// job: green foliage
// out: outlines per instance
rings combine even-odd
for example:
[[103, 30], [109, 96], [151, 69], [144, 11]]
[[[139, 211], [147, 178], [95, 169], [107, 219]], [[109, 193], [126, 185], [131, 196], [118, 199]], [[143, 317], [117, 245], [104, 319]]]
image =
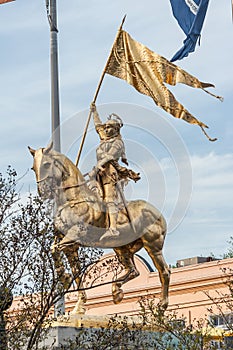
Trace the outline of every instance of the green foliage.
[[224, 253], [222, 258], [225, 259], [229, 258], [233, 258], [233, 237], [231, 236], [229, 241], [228, 242], [230, 246], [228, 247], [228, 251], [225, 253]]
[[212, 350], [216, 349], [214, 345], [211, 344], [211, 340], [208, 332], [204, 332], [206, 321], [205, 319], [194, 320], [193, 324], [188, 324], [186, 318], [183, 316], [178, 316], [178, 312], [170, 312], [168, 311], [164, 313], [155, 304], [153, 299], [147, 298], [143, 298], [140, 302], [142, 312], [141, 315], [143, 318], [145, 326], [152, 331], [153, 330], [157, 330], [153, 336], [155, 346], [151, 349], [162, 350], [169, 350], [173, 349], [182, 350]]
[[[46, 334], [48, 330], [45, 326], [50, 325], [52, 319], [51, 312], [53, 307], [69, 289], [77, 276], [73, 276], [67, 261], [61, 252], [61, 258], [67, 271], [70, 275], [69, 282], [66, 287], [62, 287], [55, 268], [54, 259], [50, 249], [56, 234], [53, 222], [53, 207], [51, 202], [44, 202], [37, 196], [29, 195], [26, 200], [21, 200], [18, 189], [17, 174], [10, 166], [5, 177], [0, 173], [0, 286], [1, 290], [0, 309], [3, 332], [6, 324], [9, 346], [10, 350], [23, 349], [27, 350], [38, 349], [40, 341]], [[78, 258], [80, 278], [85, 274], [86, 269], [100, 258], [102, 252], [96, 249], [80, 248]], [[11, 294], [15, 295], [15, 301], [9, 312], [3, 318], [3, 310], [5, 310]]]

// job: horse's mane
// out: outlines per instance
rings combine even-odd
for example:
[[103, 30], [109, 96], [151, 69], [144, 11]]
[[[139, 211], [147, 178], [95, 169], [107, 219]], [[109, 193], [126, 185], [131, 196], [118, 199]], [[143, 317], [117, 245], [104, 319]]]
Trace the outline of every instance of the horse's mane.
[[69, 158], [63, 154], [59, 152], [54, 150], [50, 150], [49, 153], [50, 156], [58, 161], [63, 167], [66, 172], [70, 174], [68, 175], [76, 179], [77, 185], [79, 184], [83, 184], [80, 188], [82, 193], [89, 197], [96, 197], [93, 199], [97, 200], [97, 198], [95, 194], [90, 189], [87, 185], [84, 177], [81, 172]]
[[71, 172], [72, 170], [72, 174], [70, 175], [76, 175], [80, 180], [84, 181], [84, 178], [81, 172], [68, 157], [63, 154], [59, 152], [54, 150], [50, 150], [49, 153], [49, 155], [56, 159], [58, 161], [63, 165], [64, 169], [68, 170]]

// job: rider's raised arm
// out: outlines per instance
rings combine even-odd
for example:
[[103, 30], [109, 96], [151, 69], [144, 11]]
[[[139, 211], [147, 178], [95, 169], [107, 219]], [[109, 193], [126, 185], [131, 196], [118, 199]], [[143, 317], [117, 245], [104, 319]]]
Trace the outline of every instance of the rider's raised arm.
[[95, 127], [96, 130], [99, 135], [101, 140], [104, 139], [105, 135], [104, 130], [104, 126], [102, 122], [96, 109], [96, 107], [94, 103], [92, 103], [91, 106], [91, 110], [93, 114], [93, 119]]

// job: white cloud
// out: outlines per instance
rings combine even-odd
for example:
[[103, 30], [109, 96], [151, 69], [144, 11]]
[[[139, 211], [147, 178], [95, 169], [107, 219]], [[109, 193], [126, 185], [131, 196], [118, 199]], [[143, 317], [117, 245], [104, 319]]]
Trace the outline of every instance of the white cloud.
[[[166, 254], [169, 260], [174, 262], [176, 259], [199, 255], [205, 256], [213, 252], [218, 256], [227, 251], [228, 241], [232, 234], [233, 220], [232, 211], [233, 213], [233, 154], [220, 155], [213, 153], [202, 155], [196, 155], [191, 157], [191, 161], [193, 172], [193, 186], [192, 199], [187, 214], [178, 229], [167, 236], [166, 249]], [[175, 250], [174, 249], [175, 242], [178, 242]]]
[[214, 153], [210, 153], [202, 156], [193, 156], [191, 160], [192, 164], [193, 172], [193, 202], [198, 203], [199, 201], [202, 208], [207, 205], [213, 206], [221, 208], [228, 207], [233, 208], [233, 203], [231, 203], [231, 198], [233, 198], [233, 155], [231, 154], [218, 155]]

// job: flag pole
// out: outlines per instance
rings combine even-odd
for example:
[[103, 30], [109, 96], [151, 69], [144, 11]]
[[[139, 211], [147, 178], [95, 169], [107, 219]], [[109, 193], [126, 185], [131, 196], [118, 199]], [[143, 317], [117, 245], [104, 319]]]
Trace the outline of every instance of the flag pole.
[[[103, 80], [105, 76], [106, 72], [111, 56], [115, 43], [116, 43], [121, 31], [126, 18], [126, 15], [125, 15], [118, 30], [116, 37], [113, 44], [108, 58], [104, 68], [101, 76], [92, 102], [95, 103], [99, 93]], [[79, 149], [75, 164], [77, 167], [78, 165], [83, 147], [85, 140], [91, 117], [92, 113], [91, 109], [89, 112], [89, 114], [87, 120], [82, 138]]]
[[233, 20], [233, 0], [231, 1], [232, 3], [232, 22]]
[[52, 129], [53, 147], [56, 151], [61, 152], [60, 135], [60, 121], [59, 98], [59, 84], [58, 61], [58, 42], [57, 38], [58, 34], [57, 23], [57, 17], [56, 0], [50, 0], [50, 12], [48, 16], [50, 27], [50, 46], [51, 68], [51, 115]]
[[[54, 150], [61, 152], [60, 133], [60, 119], [59, 96], [59, 81], [58, 58], [58, 44], [57, 13], [57, 4], [56, 0], [46, 0], [47, 14], [48, 19], [50, 27], [50, 56], [51, 78], [51, 127], [53, 146]], [[59, 301], [55, 303], [54, 308], [54, 318], [65, 314], [65, 300], [64, 295], [60, 297]]]

